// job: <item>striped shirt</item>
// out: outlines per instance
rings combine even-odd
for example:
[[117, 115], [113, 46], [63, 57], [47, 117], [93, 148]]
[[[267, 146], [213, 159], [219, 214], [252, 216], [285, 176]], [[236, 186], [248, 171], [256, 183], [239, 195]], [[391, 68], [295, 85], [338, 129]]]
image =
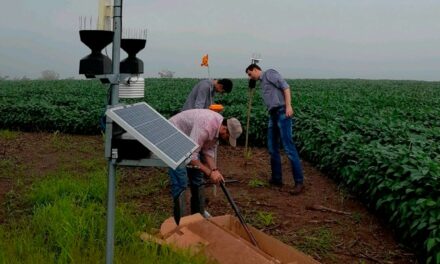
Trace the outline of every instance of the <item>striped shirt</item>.
[[199, 154], [202, 153], [211, 157], [214, 158], [215, 152], [215, 148], [217, 144], [219, 135], [219, 130], [223, 120], [223, 116], [209, 109], [190, 109], [192, 110], [187, 110], [173, 116], [168, 120], [172, 123], [185, 134], [200, 146], [192, 155], [191, 160], [199, 160]]

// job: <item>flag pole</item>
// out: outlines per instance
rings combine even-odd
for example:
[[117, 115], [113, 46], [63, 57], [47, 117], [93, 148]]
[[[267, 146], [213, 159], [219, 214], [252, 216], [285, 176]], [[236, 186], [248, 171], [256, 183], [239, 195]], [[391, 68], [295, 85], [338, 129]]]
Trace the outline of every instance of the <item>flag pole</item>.
[[201, 65], [202, 67], [206, 66], [207, 67], [208, 75], [208, 79], [210, 79], [210, 74], [209, 63], [208, 54], [206, 54], [202, 57], [202, 61]]

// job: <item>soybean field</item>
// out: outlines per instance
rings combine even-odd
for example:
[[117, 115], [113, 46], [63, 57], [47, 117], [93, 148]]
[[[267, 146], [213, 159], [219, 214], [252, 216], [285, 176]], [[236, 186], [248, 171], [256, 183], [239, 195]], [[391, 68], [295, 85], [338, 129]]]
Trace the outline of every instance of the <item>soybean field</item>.
[[[307, 160], [337, 182], [344, 185], [392, 228], [399, 240], [413, 248], [426, 263], [440, 263], [440, 82], [335, 79], [321, 80], [294, 79], [287, 81], [291, 87], [295, 120], [294, 137], [302, 158]], [[102, 134], [102, 119], [108, 99], [109, 88], [96, 81], [82, 80], [36, 81], [0, 81], [0, 129], [27, 131], [42, 131], [72, 134]], [[167, 118], [179, 111], [192, 87], [197, 83], [197, 79], [163, 79], [145, 79], [145, 101]], [[236, 117], [245, 125], [249, 93], [246, 79], [234, 79], [234, 88], [230, 94], [216, 96], [216, 102], [224, 105], [225, 109], [222, 114], [226, 117]], [[250, 145], [264, 147], [266, 143], [267, 112], [257, 89], [253, 99], [249, 133]], [[133, 103], [141, 100], [122, 100], [122, 103]], [[238, 143], [244, 145], [243, 135]]]

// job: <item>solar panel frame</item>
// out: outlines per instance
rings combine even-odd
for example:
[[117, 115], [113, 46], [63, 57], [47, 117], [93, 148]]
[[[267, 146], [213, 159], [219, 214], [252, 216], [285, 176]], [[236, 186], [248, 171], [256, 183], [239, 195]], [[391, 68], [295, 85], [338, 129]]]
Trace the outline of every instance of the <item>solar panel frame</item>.
[[[124, 129], [137, 140], [156, 155], [160, 159], [173, 169], [175, 169], [190, 157], [193, 152], [200, 146], [180, 130], [148, 104], [144, 102], [140, 102], [130, 105], [122, 105], [107, 109], [106, 115]], [[153, 136], [150, 136], [151, 132]]]

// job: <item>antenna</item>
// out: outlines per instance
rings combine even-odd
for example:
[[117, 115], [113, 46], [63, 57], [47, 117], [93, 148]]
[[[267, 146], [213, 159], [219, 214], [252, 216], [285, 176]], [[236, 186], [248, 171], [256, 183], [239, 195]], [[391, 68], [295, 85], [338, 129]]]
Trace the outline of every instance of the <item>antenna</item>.
[[261, 54], [259, 53], [253, 53], [251, 57], [251, 64], [257, 64], [262, 60], [261, 58]]

